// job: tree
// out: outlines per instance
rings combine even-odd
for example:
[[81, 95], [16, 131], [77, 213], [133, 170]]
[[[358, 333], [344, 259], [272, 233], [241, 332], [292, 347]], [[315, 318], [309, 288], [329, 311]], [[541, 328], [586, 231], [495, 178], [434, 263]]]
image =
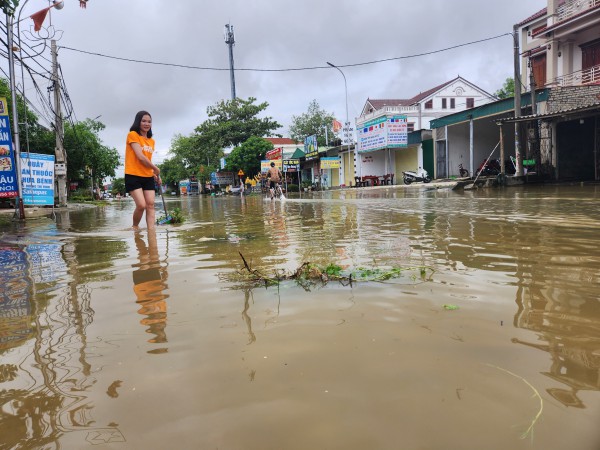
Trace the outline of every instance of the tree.
[[240, 146], [233, 149], [226, 159], [226, 170], [237, 172], [241, 168], [246, 176], [252, 177], [261, 172], [261, 160], [264, 159], [266, 152], [273, 149], [272, 143], [260, 137], [252, 136]]
[[200, 145], [214, 146], [218, 148], [235, 147], [241, 144], [253, 136], [260, 137], [272, 136], [274, 131], [281, 128], [280, 124], [268, 117], [258, 117], [269, 105], [265, 102], [255, 105], [256, 98], [251, 97], [247, 100], [237, 98], [230, 100], [223, 100], [207, 109], [209, 119], [196, 128]]
[[177, 186], [180, 180], [188, 178], [190, 175], [188, 168], [183, 164], [182, 159], [175, 156], [174, 157], [166, 159], [160, 164], [157, 166], [161, 169], [160, 175], [162, 182], [168, 185], [172, 185]]
[[[22, 96], [17, 93], [17, 109], [20, 125], [19, 127], [20, 139], [19, 151], [26, 152], [30, 151], [35, 153], [54, 154], [55, 150], [55, 135], [53, 131], [44, 127], [39, 124], [37, 115], [30, 109], [26, 107], [26, 103]], [[6, 97], [8, 109], [12, 119], [14, 113], [11, 92], [8, 80], [0, 78], [0, 97]]]
[[501, 89], [498, 90], [493, 94], [500, 99], [511, 98], [509, 97], [514, 97], [515, 93], [515, 83], [513, 78], [509, 76], [505, 81]]
[[86, 180], [90, 178], [94, 185], [98, 185], [105, 177], [114, 177], [116, 169], [120, 165], [118, 150], [103, 145], [98, 135], [99, 132], [105, 128], [104, 124], [95, 120], [87, 119], [84, 121], [66, 125], [65, 129], [63, 145], [67, 154], [67, 177], [71, 180]]
[[309, 105], [307, 112], [297, 116], [292, 116], [292, 123], [289, 128], [289, 132], [292, 139], [299, 141], [303, 141], [308, 136], [317, 135], [318, 145], [323, 146], [326, 144], [325, 133], [324, 129], [326, 128], [330, 140], [334, 139], [333, 126], [334, 115], [325, 111], [321, 108], [316, 100], [312, 100]]
[[125, 193], [125, 183], [124, 178], [117, 178], [112, 180], [112, 192], [111, 192], [113, 195], [120, 194], [122, 197]]

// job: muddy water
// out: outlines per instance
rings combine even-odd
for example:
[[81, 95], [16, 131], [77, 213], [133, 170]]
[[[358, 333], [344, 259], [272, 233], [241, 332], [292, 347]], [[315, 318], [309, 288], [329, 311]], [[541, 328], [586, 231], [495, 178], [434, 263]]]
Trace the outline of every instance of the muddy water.
[[[271, 202], [257, 196], [168, 199], [167, 208], [181, 207], [187, 223], [157, 227], [156, 232], [128, 230], [133, 204], [124, 200], [102, 208], [61, 213], [55, 221], [31, 221], [21, 228], [4, 228], [0, 244], [0, 448], [229, 449], [600, 449], [600, 187], [563, 186], [466, 192], [409, 188], [351, 190]], [[303, 286], [288, 281], [277, 287], [251, 289], [230, 275], [241, 267], [241, 252], [253, 269], [291, 271], [306, 261], [322, 265], [335, 263], [348, 272], [361, 268], [408, 268], [400, 278], [380, 282]]]

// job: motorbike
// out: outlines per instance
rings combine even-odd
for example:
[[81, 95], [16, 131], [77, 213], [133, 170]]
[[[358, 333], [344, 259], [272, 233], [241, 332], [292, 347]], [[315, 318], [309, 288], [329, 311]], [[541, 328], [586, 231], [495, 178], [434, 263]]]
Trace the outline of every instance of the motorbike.
[[420, 182], [429, 183], [431, 180], [431, 178], [426, 170], [420, 167], [417, 171], [406, 171], [402, 172], [403, 174], [403, 178], [404, 184], [408, 185], [414, 182]]
[[501, 171], [501, 166], [499, 160], [484, 160], [478, 168], [476, 172], [478, 176], [494, 176], [498, 175]]

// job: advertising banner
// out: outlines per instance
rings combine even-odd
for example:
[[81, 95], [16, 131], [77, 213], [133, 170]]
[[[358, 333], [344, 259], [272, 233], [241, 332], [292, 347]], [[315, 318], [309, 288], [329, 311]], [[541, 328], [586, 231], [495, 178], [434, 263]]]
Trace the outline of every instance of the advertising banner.
[[273, 160], [282, 159], [283, 155], [283, 149], [281, 146], [280, 148], [276, 148], [267, 152], [266, 153], [265, 158], [268, 160]]
[[407, 128], [407, 116], [403, 115], [394, 116], [388, 117], [387, 122], [387, 132], [388, 148], [397, 148], [406, 147], [408, 142], [407, 135], [408, 137]]
[[318, 152], [317, 135], [312, 135], [305, 138], [304, 145], [305, 158], [308, 160], [313, 159], [318, 157]]
[[22, 193], [23, 205], [54, 205], [54, 173], [55, 167], [54, 163], [55, 157], [54, 155], [31, 153], [21, 153], [21, 169]]
[[216, 182], [213, 184], [224, 185], [234, 185], [235, 173], [233, 172], [216, 172], [215, 174], [215, 178]]
[[339, 157], [322, 157], [320, 160], [320, 168], [325, 170], [330, 169], [339, 169], [340, 167], [340, 161]]
[[271, 161], [272, 162], [274, 162], [276, 167], [280, 170], [282, 170], [283, 160], [281, 159], [277, 159], [279, 160], [261, 160], [261, 173], [265, 173], [269, 170]]
[[6, 98], [0, 98], [0, 198], [10, 198], [18, 196], [18, 186], [16, 168], [16, 163], [12, 140], [12, 135], [10, 127], [10, 119], [8, 113], [7, 101]]
[[407, 117], [404, 115], [395, 115], [393, 116], [385, 116], [374, 119], [363, 124], [358, 129], [358, 153], [365, 153], [380, 150], [387, 148], [398, 148], [407, 146]]
[[299, 172], [300, 170], [300, 160], [298, 159], [286, 159], [288, 160], [283, 160], [283, 168], [282, 172], [290, 173], [293, 172]]
[[386, 123], [388, 119], [384, 116], [367, 122], [358, 129], [358, 151], [359, 153], [378, 150], [386, 148], [387, 144]]

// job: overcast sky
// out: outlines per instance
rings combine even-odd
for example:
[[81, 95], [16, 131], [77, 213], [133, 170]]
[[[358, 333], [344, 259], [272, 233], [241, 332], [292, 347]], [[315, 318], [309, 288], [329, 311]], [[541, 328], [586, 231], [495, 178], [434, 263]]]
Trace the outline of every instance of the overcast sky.
[[[157, 143], [156, 162], [162, 161], [167, 155], [171, 140], [176, 133], [188, 135], [207, 118], [206, 109], [220, 100], [231, 98], [228, 51], [224, 38], [224, 24], [231, 23], [235, 30], [235, 76], [237, 96], [243, 98], [254, 97], [269, 104], [266, 113], [284, 126], [278, 132], [287, 137], [292, 116], [304, 113], [313, 99], [324, 109], [343, 121], [345, 117], [345, 95], [343, 75], [331, 68], [266, 72], [240, 69], [294, 69], [326, 66], [327, 60], [340, 66], [427, 53], [512, 32], [512, 26], [546, 6], [545, 0], [395, 0], [386, 2], [370, 0], [88, 0], [87, 9], [80, 9], [78, 0], [65, 0], [65, 7], [43, 23], [63, 31], [58, 46], [119, 58], [226, 70], [204, 70], [137, 63], [91, 55], [63, 48], [59, 50], [59, 60], [67, 89], [78, 120], [98, 117], [107, 126], [100, 136], [106, 144], [123, 154], [125, 137], [137, 110], [147, 110], [153, 115], [153, 130]], [[459, 75], [491, 93], [495, 92], [513, 72], [513, 43], [509, 36], [499, 38], [431, 55], [342, 68], [347, 78], [349, 113], [351, 120], [359, 114], [367, 98], [409, 98]], [[29, 0], [23, 7], [23, 18], [48, 5], [47, 0]], [[33, 22], [29, 19], [21, 23], [21, 30], [27, 30]], [[43, 92], [49, 82], [38, 79]], [[26, 79], [26, 92], [35, 95]], [[40, 60], [45, 67], [51, 67], [47, 60]]]

